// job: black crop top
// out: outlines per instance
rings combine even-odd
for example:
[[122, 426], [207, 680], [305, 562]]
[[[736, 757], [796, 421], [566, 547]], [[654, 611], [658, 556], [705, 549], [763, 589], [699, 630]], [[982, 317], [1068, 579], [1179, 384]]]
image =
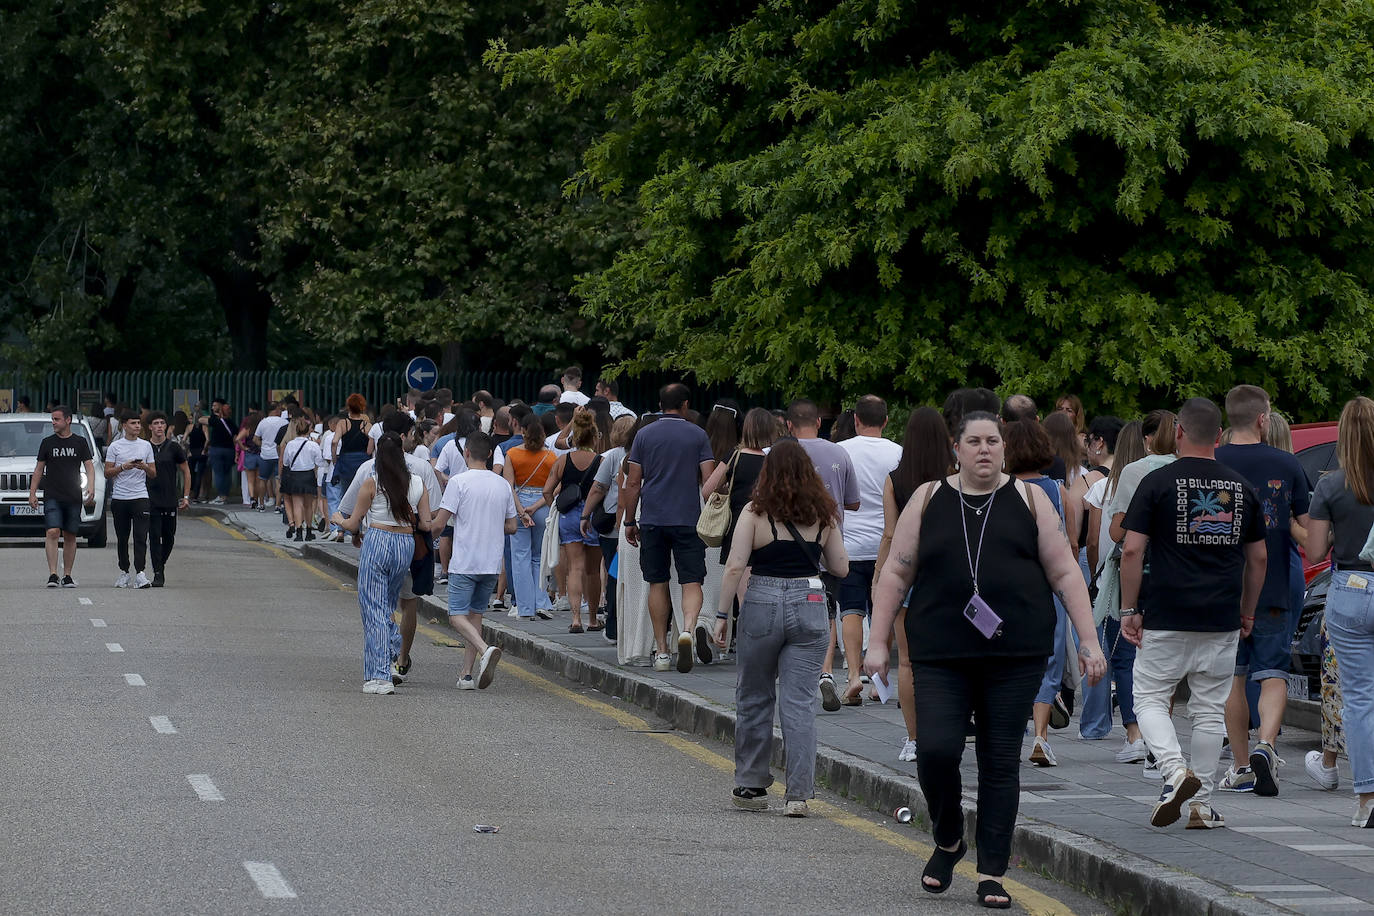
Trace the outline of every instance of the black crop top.
[[[814, 542], [799, 542], [795, 540], [780, 540], [774, 521], [770, 516], [768, 520], [774, 539], [765, 545], [753, 549], [750, 556], [751, 574], [776, 578], [801, 578], [818, 576], [818, 561], [821, 554], [820, 539], [825, 527], [819, 529]], [[810, 547], [810, 543], [814, 543], [814, 553]]]
[[339, 440], [339, 454], [366, 452], [369, 435], [362, 430], [363, 420], [355, 420], [350, 418], [348, 429]]

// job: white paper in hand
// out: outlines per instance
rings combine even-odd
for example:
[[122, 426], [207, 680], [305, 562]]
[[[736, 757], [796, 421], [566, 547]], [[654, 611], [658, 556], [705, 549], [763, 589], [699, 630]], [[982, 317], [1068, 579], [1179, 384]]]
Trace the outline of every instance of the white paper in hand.
[[883, 680], [882, 676], [874, 675], [870, 679], [872, 684], [878, 695], [879, 699], [882, 704], [886, 704], [893, 695], [893, 690], [891, 686]]

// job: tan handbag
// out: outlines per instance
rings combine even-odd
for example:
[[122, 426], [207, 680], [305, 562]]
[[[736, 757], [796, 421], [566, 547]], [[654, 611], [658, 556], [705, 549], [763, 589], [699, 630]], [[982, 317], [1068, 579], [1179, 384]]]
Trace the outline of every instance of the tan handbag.
[[720, 547], [733, 519], [730, 500], [734, 476], [740, 454], [737, 449], [731, 460], [729, 478], [724, 490], [711, 493], [706, 500], [700, 514], [696, 529], [699, 537], [707, 547]]

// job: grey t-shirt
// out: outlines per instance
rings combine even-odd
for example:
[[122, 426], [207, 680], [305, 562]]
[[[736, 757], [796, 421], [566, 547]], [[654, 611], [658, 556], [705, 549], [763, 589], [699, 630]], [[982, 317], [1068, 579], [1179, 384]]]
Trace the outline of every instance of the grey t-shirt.
[[607, 512], [612, 513], [618, 509], [618, 496], [619, 492], [618, 475], [625, 456], [625, 447], [616, 447], [605, 452], [602, 456], [602, 461], [594, 478], [595, 482], [602, 485], [606, 491], [601, 507]]
[[1312, 519], [1330, 521], [1333, 530], [1334, 548], [1333, 558], [1338, 566], [1345, 569], [1369, 569], [1371, 565], [1359, 557], [1374, 521], [1374, 505], [1360, 504], [1354, 494], [1346, 485], [1345, 470], [1335, 470], [1323, 476], [1318, 482], [1312, 497], [1309, 513]]
[[[799, 438], [798, 442], [809, 455], [823, 483], [841, 511], [845, 506], [861, 503], [857, 477], [849, 453], [838, 444], [819, 438]], [[840, 511], [840, 529], [843, 534], [845, 512]]]

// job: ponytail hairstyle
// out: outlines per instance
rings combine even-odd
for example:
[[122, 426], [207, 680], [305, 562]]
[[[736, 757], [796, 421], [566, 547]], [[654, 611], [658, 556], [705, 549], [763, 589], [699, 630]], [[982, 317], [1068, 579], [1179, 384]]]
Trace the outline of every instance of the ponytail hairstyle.
[[544, 448], [546, 435], [540, 415], [530, 413], [521, 421], [521, 429], [524, 440], [521, 446], [529, 451], [538, 452]]
[[410, 474], [406, 464], [400, 436], [393, 432], [387, 432], [380, 437], [376, 446], [374, 473], [378, 490], [384, 495], [393, 517], [401, 524], [415, 525], [415, 513], [409, 503], [408, 495]]
[[575, 448], [595, 448], [599, 435], [594, 415], [588, 411], [579, 411], [572, 417], [570, 439], [571, 445]]

